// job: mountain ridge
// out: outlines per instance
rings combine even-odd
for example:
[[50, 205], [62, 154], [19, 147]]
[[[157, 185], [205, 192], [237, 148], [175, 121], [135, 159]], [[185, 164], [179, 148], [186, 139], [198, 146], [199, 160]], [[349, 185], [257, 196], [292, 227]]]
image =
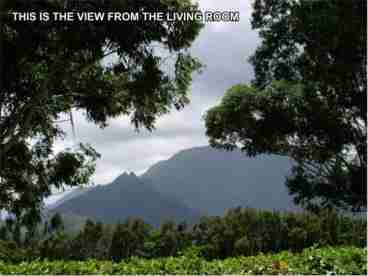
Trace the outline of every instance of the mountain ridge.
[[291, 210], [296, 209], [284, 183], [286, 177], [290, 172], [292, 163], [288, 158], [275, 155], [262, 155], [250, 158], [239, 150], [230, 151], [218, 150], [205, 146], [183, 150], [167, 160], [157, 163], [147, 170], [141, 177], [144, 181], [149, 180], [157, 190], [167, 195], [177, 197], [190, 207], [211, 215], [222, 215], [226, 209], [242, 206], [264, 209]]
[[123, 173], [119, 176], [111, 183], [107, 185], [101, 185], [77, 197], [70, 199], [53, 210], [63, 213], [72, 213], [80, 216], [89, 217], [97, 221], [108, 223], [114, 223], [123, 222], [126, 218], [138, 217], [153, 225], [157, 226], [167, 220], [196, 222], [199, 218], [199, 214], [195, 211], [180, 203], [159, 193], [152, 187], [143, 182], [134, 174]]
[[167, 219], [179, 221], [186, 220], [190, 222], [198, 221], [200, 215], [222, 215], [228, 209], [240, 206], [264, 209], [292, 211], [296, 209], [284, 183], [285, 179], [291, 168], [291, 162], [288, 158], [272, 155], [263, 155], [252, 158], [246, 157], [244, 153], [237, 150], [230, 152], [214, 149], [207, 146], [192, 148], [180, 151], [169, 159], [157, 162], [139, 177], [132, 173], [124, 172], [108, 185], [100, 185], [59, 205], [56, 209], [63, 212], [71, 212], [84, 217], [88, 217], [110, 223], [122, 221], [129, 217], [139, 217], [154, 225], [158, 225]]

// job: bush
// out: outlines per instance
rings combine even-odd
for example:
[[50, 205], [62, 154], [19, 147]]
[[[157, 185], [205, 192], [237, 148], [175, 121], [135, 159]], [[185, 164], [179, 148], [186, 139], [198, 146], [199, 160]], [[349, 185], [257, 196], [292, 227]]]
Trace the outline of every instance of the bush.
[[9, 262], [15, 263], [25, 261], [30, 259], [27, 257], [28, 253], [27, 250], [19, 248], [17, 244], [13, 241], [1, 241], [0, 239], [0, 260], [5, 260]]
[[187, 251], [185, 255], [178, 257], [159, 258], [150, 260], [134, 257], [124, 261], [116, 263], [109, 261], [99, 261], [89, 260], [84, 262], [76, 261], [45, 261], [23, 262], [19, 264], [13, 264], [0, 262], [0, 274], [287, 274], [324, 274], [328, 273], [343, 274], [359, 274], [363, 275], [367, 274], [366, 263], [367, 254], [366, 249], [351, 247], [328, 247], [323, 249], [311, 248], [307, 249], [300, 253], [293, 253], [286, 251], [273, 255], [269, 254], [261, 254], [256, 256], [246, 257], [244, 256], [222, 260], [207, 261], [199, 256], [200, 250], [195, 249]]

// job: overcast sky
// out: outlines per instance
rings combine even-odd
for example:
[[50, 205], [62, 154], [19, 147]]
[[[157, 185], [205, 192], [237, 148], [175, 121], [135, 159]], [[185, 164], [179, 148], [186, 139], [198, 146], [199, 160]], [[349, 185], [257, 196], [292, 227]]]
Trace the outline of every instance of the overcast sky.
[[[109, 121], [109, 126], [102, 130], [91, 123], [87, 123], [81, 114], [75, 112], [74, 117], [76, 128], [76, 142], [90, 143], [102, 156], [97, 163], [97, 170], [92, 181], [97, 184], [108, 184], [125, 171], [132, 171], [138, 174], [142, 173], [152, 165], [158, 161], [170, 158], [174, 154], [181, 150], [198, 146], [208, 145], [208, 140], [205, 133], [203, 114], [211, 107], [218, 103], [227, 89], [236, 84], [250, 81], [252, 77], [252, 68], [247, 60], [254, 51], [259, 41], [256, 33], [251, 30], [250, 22], [251, 10], [251, 0], [199, 0], [201, 10], [227, 10], [240, 11], [242, 20], [238, 23], [208, 23], [197, 38], [192, 48], [192, 54], [200, 59], [205, 66], [202, 73], [195, 76], [190, 93], [191, 103], [181, 111], [175, 111], [159, 119], [154, 132], [142, 131], [136, 134], [127, 117], [123, 117]], [[69, 135], [66, 140], [57, 144], [58, 149], [74, 144], [69, 125], [64, 128]]]

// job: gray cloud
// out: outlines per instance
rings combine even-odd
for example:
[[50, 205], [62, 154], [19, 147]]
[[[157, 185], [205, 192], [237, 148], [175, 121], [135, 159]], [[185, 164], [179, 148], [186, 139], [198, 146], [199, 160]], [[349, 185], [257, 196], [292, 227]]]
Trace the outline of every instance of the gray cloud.
[[90, 143], [102, 156], [97, 165], [97, 171], [93, 178], [94, 183], [108, 183], [124, 171], [132, 171], [141, 173], [156, 162], [168, 158], [177, 152], [184, 149], [208, 144], [205, 132], [203, 117], [205, 111], [220, 101], [221, 97], [231, 86], [241, 82], [249, 82], [252, 77], [252, 68], [247, 60], [254, 51], [259, 41], [256, 33], [252, 31], [250, 26], [251, 6], [250, 1], [233, 0], [229, 1], [217, 0], [200, 0], [200, 6], [202, 10], [239, 10], [241, 14], [241, 23], [208, 23], [195, 42], [191, 50], [194, 55], [199, 58], [206, 65], [202, 74], [195, 76], [191, 91], [191, 104], [179, 112], [175, 111], [158, 119], [155, 132], [142, 131], [137, 134], [131, 125], [128, 117], [123, 117], [111, 120], [108, 127], [102, 130], [92, 124], [85, 121], [84, 116], [80, 113], [74, 113], [76, 125], [76, 141], [73, 141], [69, 125], [64, 128], [68, 135], [66, 140], [57, 142], [56, 150], [72, 145], [76, 142]]

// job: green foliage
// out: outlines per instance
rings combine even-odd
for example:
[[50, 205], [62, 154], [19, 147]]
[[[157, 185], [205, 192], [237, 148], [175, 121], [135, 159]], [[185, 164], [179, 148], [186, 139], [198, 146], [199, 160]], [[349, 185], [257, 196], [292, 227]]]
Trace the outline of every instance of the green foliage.
[[310, 213], [285, 213], [265, 211], [258, 211], [253, 209], [237, 208], [228, 211], [224, 217], [203, 217], [200, 222], [193, 227], [193, 239], [196, 245], [205, 247], [204, 254], [207, 259], [224, 258], [231, 256], [246, 255], [246, 256], [255, 255], [261, 252], [265, 253], [272, 252], [279, 252], [283, 250], [290, 250], [294, 252], [299, 252], [303, 249], [317, 244], [321, 246], [352, 245], [362, 247], [366, 245], [366, 229], [367, 223], [365, 219], [351, 218], [339, 215], [333, 211], [328, 211], [320, 212], [318, 215]]
[[[90, 177], [94, 172], [95, 161], [99, 156], [97, 152], [89, 146], [83, 145], [58, 153], [53, 152], [55, 140], [66, 137], [60, 125], [68, 116], [74, 128], [71, 111], [76, 110], [83, 111], [87, 119], [101, 127], [106, 127], [108, 119], [128, 114], [136, 128], [144, 127], [152, 131], [157, 117], [167, 113], [173, 108], [180, 109], [189, 102], [187, 94], [193, 72], [199, 69], [200, 63], [190, 55], [188, 49], [201, 29], [202, 23], [190, 21], [172, 22], [108, 22], [60, 23], [53, 20], [45, 22], [15, 22], [12, 18], [10, 11], [54, 12], [59, 11], [139, 11], [145, 10], [160, 12], [193, 10], [198, 7], [190, 1], [147, 1], [59, 1], [45, 0], [26, 2], [28, 1], [1, 1], [0, 46], [1, 44], [0, 108], [0, 208], [15, 214], [25, 225], [40, 222], [40, 210], [44, 198], [50, 195], [52, 187], [74, 186], [88, 183]], [[106, 64], [106, 56], [115, 55], [110, 64]], [[167, 60], [176, 70], [163, 65]]]
[[27, 251], [21, 248], [13, 241], [0, 241], [0, 260], [6, 260], [7, 262], [16, 263], [23, 261], [27, 261], [29, 259], [27, 255]]
[[144, 256], [145, 252], [144, 253], [145, 245], [145, 240], [148, 236], [150, 231], [150, 226], [142, 220], [138, 219], [128, 219], [125, 224], [118, 224], [113, 235], [110, 248], [110, 256], [113, 260], [117, 261], [133, 256]]
[[42, 275], [47, 274], [212, 274], [216, 275], [225, 274], [335, 274], [358, 274], [365, 275], [367, 272], [366, 264], [367, 250], [353, 247], [328, 247], [320, 249], [311, 248], [305, 250], [301, 253], [295, 254], [285, 251], [274, 255], [268, 254], [266, 255], [262, 254], [250, 257], [244, 257], [230, 258], [223, 260], [208, 261], [190, 253], [186, 255], [174, 258], [173, 257], [148, 260], [136, 258], [131, 258], [122, 262], [100, 261], [89, 260], [84, 262], [68, 261], [45, 261], [23, 262], [16, 265], [8, 263], [0, 262], [0, 274], [38, 274]]
[[98, 242], [102, 238], [103, 234], [103, 225], [100, 223], [96, 223], [90, 220], [87, 220], [84, 227], [77, 236], [70, 241], [70, 246], [68, 251], [64, 252], [64, 256], [69, 253], [70, 257], [74, 259], [80, 260], [82, 258], [86, 259], [91, 258], [98, 258], [99, 254], [97, 250]]
[[[130, 219], [117, 225], [105, 225], [88, 220], [78, 234], [72, 236], [59, 230], [42, 234], [36, 232], [31, 240], [27, 242], [27, 232], [23, 232], [20, 237], [14, 236], [9, 232], [3, 242], [2, 260], [8, 262], [18, 262], [26, 260], [72, 260], [85, 261], [89, 259], [122, 261], [134, 257], [150, 259], [169, 257], [189, 256], [193, 259], [201, 257], [207, 260], [223, 259], [239, 256], [252, 256], [262, 253], [274, 253], [286, 250], [293, 252], [300, 252], [304, 249], [313, 246], [323, 247], [328, 246], [349, 246], [364, 247], [366, 243], [366, 220], [362, 219], [343, 216], [331, 211], [322, 212], [317, 215], [310, 213], [284, 213], [237, 208], [228, 211], [224, 217], [203, 217], [199, 223], [189, 227], [184, 223], [176, 224], [170, 221], [162, 224], [157, 230], [140, 219]], [[15, 249], [10, 250], [12, 245]], [[13, 251], [14, 255], [9, 254]]]
[[57, 213], [53, 215], [50, 220], [50, 230], [52, 231], [56, 231], [63, 230], [64, 227], [62, 217], [59, 213]]
[[238, 146], [250, 157], [261, 153], [287, 155], [297, 162], [287, 181], [290, 193], [295, 196], [295, 202], [311, 210], [328, 207], [333, 207], [354, 210], [364, 210], [366, 207], [367, 129], [366, 82], [366, 14], [360, 11], [366, 10], [366, 1], [322, 1], [291, 1], [287, 0], [273, 1], [255, 0], [252, 21], [253, 28], [259, 31], [262, 42], [251, 59], [255, 72], [255, 78], [251, 85], [237, 85], [228, 90], [220, 105], [209, 110], [206, 116], [206, 126], [211, 145], [219, 148], [232, 149]]

